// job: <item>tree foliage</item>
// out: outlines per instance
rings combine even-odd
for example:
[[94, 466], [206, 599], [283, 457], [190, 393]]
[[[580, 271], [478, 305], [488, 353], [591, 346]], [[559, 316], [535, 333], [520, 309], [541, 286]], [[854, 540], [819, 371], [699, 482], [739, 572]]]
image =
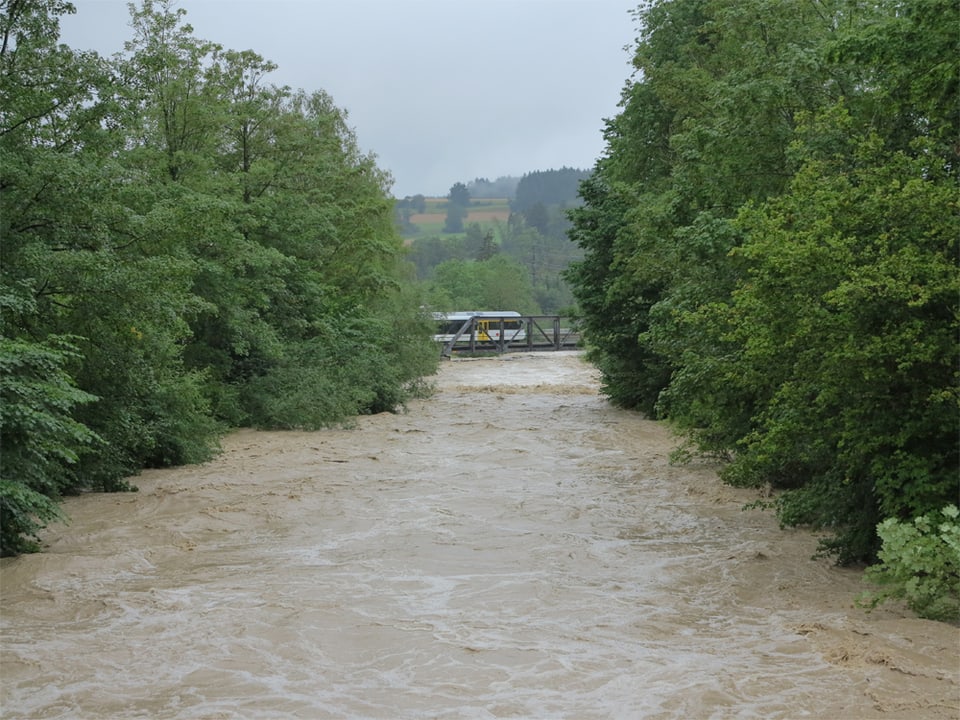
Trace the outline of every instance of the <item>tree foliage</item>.
[[922, 617], [956, 623], [960, 620], [960, 513], [956, 505], [948, 505], [938, 512], [921, 515], [906, 523], [890, 517], [878, 525], [878, 534], [883, 542], [879, 555], [880, 563], [867, 569], [865, 578], [880, 587], [878, 591], [864, 593], [859, 600], [864, 606], [872, 608], [890, 599], [899, 598], [906, 600], [909, 607]]
[[[82, 453], [99, 444], [100, 438], [72, 416], [77, 406], [94, 401], [95, 397], [77, 388], [67, 369], [78, 354], [69, 337], [49, 336], [43, 343], [0, 336], [0, 446], [3, 450], [2, 476], [0, 480], [0, 542], [5, 553], [36, 549], [36, 533], [48, 521], [61, 516], [55, 500], [75, 487], [74, 470]], [[0, 298], [4, 309], [30, 301], [11, 295]]]
[[470, 193], [465, 184], [461, 182], [457, 182], [451, 187], [447, 197], [447, 210], [443, 232], [448, 233], [458, 233], [463, 231], [464, 227], [464, 221], [468, 214], [468, 209], [470, 202]]
[[432, 307], [442, 311], [453, 311], [466, 309], [509, 310], [533, 315], [539, 312], [528, 275], [523, 267], [514, 260], [502, 254], [495, 254], [484, 260], [449, 260], [435, 267], [433, 280], [429, 284], [428, 298]]
[[914, 3], [774, 2], [766, 0], [660, 0], [637, 11], [636, 78], [623, 90], [622, 110], [606, 127], [607, 150], [580, 191], [585, 204], [571, 212], [572, 234], [586, 255], [569, 273], [606, 391], [616, 403], [669, 417], [699, 450], [730, 459], [722, 475], [733, 484], [774, 486], [780, 521], [832, 529], [822, 547], [843, 562], [873, 559], [880, 545], [875, 526], [886, 517], [904, 522], [954, 502], [958, 491], [957, 248], [960, 226], [957, 204], [958, 40], [959, 7], [941, 0]]
[[[175, 3], [147, 1], [131, 10], [132, 35], [123, 52], [110, 61], [57, 44], [58, 17], [72, 8], [54, 0], [7, 2], [0, 17], [0, 170], [0, 234], [3, 238], [0, 289], [10, 301], [3, 306], [4, 391], [13, 398], [3, 428], [4, 553], [25, 548], [19, 538], [50, 518], [59, 494], [84, 489], [121, 489], [140, 468], [201, 461], [216, 451], [218, 434], [227, 426], [318, 427], [358, 414], [397, 408], [437, 361], [395, 226], [388, 177], [359, 146], [342, 113], [325, 92], [306, 93], [268, 83], [274, 65], [252, 51], [236, 52], [196, 37]], [[30, 445], [40, 427], [51, 428], [41, 454]], [[97, 439], [97, 452], [84, 452]]]

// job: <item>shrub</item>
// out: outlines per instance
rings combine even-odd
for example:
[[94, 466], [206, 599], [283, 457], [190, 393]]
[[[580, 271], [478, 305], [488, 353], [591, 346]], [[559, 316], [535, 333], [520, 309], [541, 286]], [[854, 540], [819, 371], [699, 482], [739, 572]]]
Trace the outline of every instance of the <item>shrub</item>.
[[936, 512], [914, 518], [912, 522], [904, 522], [891, 518], [885, 520], [876, 527], [883, 544], [879, 553], [880, 563], [867, 569], [866, 579], [882, 587], [876, 594], [865, 593], [859, 601], [871, 609], [891, 598], [903, 598], [912, 610], [922, 617], [960, 623], [960, 509], [951, 504]]
[[78, 389], [64, 368], [77, 353], [70, 337], [52, 337], [43, 343], [0, 337], [0, 447], [2, 451], [0, 486], [0, 554], [6, 555], [37, 550], [36, 534], [49, 521], [61, 517], [57, 502], [65, 487], [68, 466], [76, 464], [82, 452], [101, 440], [88, 428], [70, 415], [76, 406], [94, 401], [95, 397]]

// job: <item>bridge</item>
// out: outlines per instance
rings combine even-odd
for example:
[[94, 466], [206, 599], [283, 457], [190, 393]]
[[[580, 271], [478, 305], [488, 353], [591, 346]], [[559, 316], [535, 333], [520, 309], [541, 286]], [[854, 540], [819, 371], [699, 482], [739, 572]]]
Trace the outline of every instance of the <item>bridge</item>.
[[[455, 353], [471, 353], [550, 350], [568, 350], [577, 348], [581, 337], [576, 329], [561, 327], [561, 315], [494, 316], [487, 314], [482, 317], [475, 316], [466, 319], [455, 333], [443, 336], [442, 356], [450, 357]], [[521, 327], [517, 327], [518, 319]]]

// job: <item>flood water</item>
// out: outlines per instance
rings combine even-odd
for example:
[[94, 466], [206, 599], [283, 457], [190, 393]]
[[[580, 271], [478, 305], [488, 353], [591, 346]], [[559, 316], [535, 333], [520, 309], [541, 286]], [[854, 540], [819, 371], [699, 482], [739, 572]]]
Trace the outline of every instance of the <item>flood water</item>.
[[664, 426], [612, 407], [599, 395], [596, 374], [577, 353], [563, 352], [444, 362], [435, 397], [412, 403], [405, 414], [361, 418], [354, 429], [285, 433], [242, 431], [227, 437], [221, 457], [200, 466], [148, 472], [136, 479], [140, 493], [75, 497], [64, 504], [71, 522], [47, 530], [44, 553], [0, 561], [0, 704], [3, 718], [813, 718], [956, 719], [960, 714], [960, 629], [916, 618], [895, 605], [868, 614], [852, 605], [862, 587], [859, 573], [811, 559], [817, 539], [805, 531], [782, 531], [768, 511], [741, 509], [755, 494], [722, 486], [710, 465], [671, 466], [668, 455], [677, 442]]

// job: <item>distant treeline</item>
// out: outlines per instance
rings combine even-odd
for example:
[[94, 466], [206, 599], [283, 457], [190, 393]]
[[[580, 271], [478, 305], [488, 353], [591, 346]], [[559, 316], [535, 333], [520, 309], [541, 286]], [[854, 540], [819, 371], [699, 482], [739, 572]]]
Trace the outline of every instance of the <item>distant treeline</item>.
[[567, 207], [579, 204], [579, 188], [581, 181], [590, 176], [591, 171], [564, 167], [558, 170], [538, 171], [524, 175], [517, 187], [511, 206], [513, 210], [522, 213], [528, 213], [537, 205]]
[[121, 490], [141, 468], [202, 461], [216, 451], [219, 435], [228, 427], [316, 428], [359, 414], [396, 409], [436, 367], [437, 355], [417, 285], [394, 224], [388, 177], [360, 149], [341, 112], [324, 92], [310, 94], [268, 84], [275, 66], [252, 51], [234, 51], [195, 37], [175, 2], [146, 2], [131, 11], [131, 36], [122, 54], [109, 60], [58, 44], [58, 18], [69, 6], [55, 0], [20, 0], [0, 7], [0, 238], [3, 247], [0, 268], [0, 473], [0, 549], [4, 554], [31, 549], [37, 528], [58, 515], [58, 498], [81, 490]]
[[515, 194], [517, 186], [520, 182], [520, 178], [509, 176], [502, 176], [493, 181], [483, 178], [477, 178], [467, 183], [466, 186], [471, 198], [480, 199], [490, 199], [501, 198], [512, 199]]
[[619, 404], [667, 418], [691, 440], [691, 449], [726, 460], [722, 476], [732, 484], [772, 488], [781, 522], [830, 530], [821, 548], [844, 562], [885, 561], [879, 574], [932, 616], [959, 617], [960, 532], [957, 519], [960, 439], [958, 360], [960, 113], [960, 5], [955, 0], [778, 2], [763, 0], [658, 0], [638, 9], [633, 78], [622, 93], [622, 110], [606, 127], [607, 149], [582, 189], [585, 204], [572, 212], [572, 235], [586, 255], [569, 273], [607, 394]]

